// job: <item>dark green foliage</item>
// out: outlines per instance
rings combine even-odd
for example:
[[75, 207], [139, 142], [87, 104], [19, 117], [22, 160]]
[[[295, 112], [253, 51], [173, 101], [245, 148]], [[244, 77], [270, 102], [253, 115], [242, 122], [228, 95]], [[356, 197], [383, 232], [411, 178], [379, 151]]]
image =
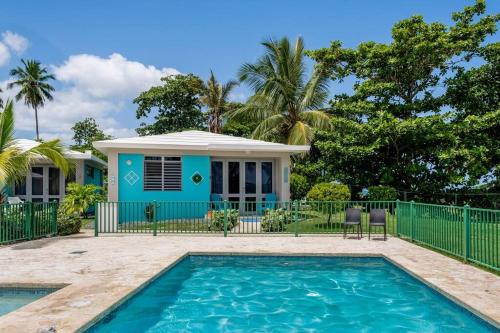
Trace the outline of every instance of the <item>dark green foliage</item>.
[[291, 223], [291, 213], [284, 209], [280, 208], [280, 209], [273, 210], [267, 209], [264, 214], [261, 221], [261, 230], [264, 232], [280, 232], [285, 230], [287, 224]]
[[[224, 216], [225, 218], [224, 210], [216, 210], [212, 212], [212, 217], [210, 226], [210, 230], [219, 231], [224, 230]], [[227, 209], [228, 218], [227, 225], [227, 230], [231, 230], [233, 228], [238, 224], [239, 220], [239, 210], [235, 209]]]
[[368, 189], [368, 200], [373, 201], [393, 201], [397, 199], [397, 191], [393, 188], [392, 187], [379, 185], [380, 186], [370, 186]]
[[[499, 169], [499, 144], [498, 69], [499, 49], [498, 44], [483, 45], [487, 38], [496, 32], [499, 15], [485, 15], [485, 1], [479, 1], [453, 16], [453, 23], [449, 26], [438, 22], [428, 23], [420, 16], [414, 16], [396, 23], [392, 30], [392, 40], [388, 43], [365, 42], [354, 48], [343, 48], [340, 41], [333, 41], [330, 47], [308, 52], [323, 70], [328, 71], [332, 80], [340, 81], [348, 76], [356, 79], [352, 94], [337, 95], [330, 101], [333, 130], [316, 133], [309, 156], [295, 165], [295, 170], [311, 179], [322, 180], [336, 180], [358, 187], [383, 184], [405, 191], [424, 193], [436, 193], [450, 187], [475, 186], [486, 180], [493, 180]], [[472, 59], [487, 62], [478, 68], [466, 69]]]
[[290, 176], [290, 189], [291, 199], [294, 200], [299, 200], [304, 199], [307, 194], [308, 190], [309, 192], [310, 187], [309, 183], [306, 177], [298, 174], [292, 173]]
[[113, 138], [110, 136], [105, 134], [99, 127], [94, 118], [89, 117], [81, 121], [75, 123], [71, 129], [73, 130], [73, 141], [76, 143], [70, 147], [71, 149], [83, 152], [87, 150], [91, 150], [93, 154], [102, 159], [106, 161], [108, 157], [93, 147], [92, 142], [102, 140], [107, 140]]
[[82, 224], [82, 220], [79, 216], [75, 211], [68, 211], [64, 205], [61, 205], [58, 210], [57, 216], [58, 234], [61, 235], [68, 235], [72, 234], [79, 233]]
[[307, 194], [307, 199], [311, 201], [350, 201], [351, 197], [350, 191], [347, 185], [340, 184], [324, 183], [320, 183], [313, 186]]
[[180, 131], [190, 129], [203, 129], [206, 121], [201, 109], [200, 97], [203, 91], [202, 87], [203, 83], [200, 78], [192, 74], [186, 75], [178, 75], [165, 77], [161, 79], [164, 83], [162, 86], [156, 86], [151, 88], [147, 91], [141, 93], [133, 102], [138, 105], [136, 112], [137, 119], [147, 117], [154, 109], [158, 113], [154, 116], [155, 122], [151, 124], [142, 123], [136, 131], [141, 135], [150, 135], [161, 134]]

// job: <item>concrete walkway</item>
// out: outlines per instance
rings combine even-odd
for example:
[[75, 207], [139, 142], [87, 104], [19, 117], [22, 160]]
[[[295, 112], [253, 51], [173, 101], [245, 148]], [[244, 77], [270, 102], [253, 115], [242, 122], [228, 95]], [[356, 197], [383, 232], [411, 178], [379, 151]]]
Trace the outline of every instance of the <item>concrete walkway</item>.
[[87, 327], [107, 309], [190, 252], [203, 253], [311, 254], [315, 255], [377, 254], [385, 256], [405, 269], [491, 321], [500, 321], [500, 277], [399, 239], [391, 238], [387, 241], [344, 239], [340, 236], [304, 236], [300, 237], [284, 236], [235, 236], [224, 238], [220, 236], [167, 235], [154, 237], [150, 235], [111, 235], [95, 238], [89, 233], [76, 236], [39, 240], [11, 246], [0, 247], [0, 285], [54, 285], [67, 286], [54, 293], [0, 318], [0, 332], [12, 333], [19, 332], [42, 332], [53, 327], [57, 333], [78, 331]]

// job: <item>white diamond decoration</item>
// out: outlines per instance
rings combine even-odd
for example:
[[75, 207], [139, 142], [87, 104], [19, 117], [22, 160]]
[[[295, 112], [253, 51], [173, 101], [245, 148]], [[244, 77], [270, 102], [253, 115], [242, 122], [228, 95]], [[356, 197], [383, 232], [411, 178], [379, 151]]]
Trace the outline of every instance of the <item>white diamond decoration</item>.
[[133, 171], [130, 171], [125, 175], [124, 179], [131, 185], [133, 185], [139, 180], [139, 176]]

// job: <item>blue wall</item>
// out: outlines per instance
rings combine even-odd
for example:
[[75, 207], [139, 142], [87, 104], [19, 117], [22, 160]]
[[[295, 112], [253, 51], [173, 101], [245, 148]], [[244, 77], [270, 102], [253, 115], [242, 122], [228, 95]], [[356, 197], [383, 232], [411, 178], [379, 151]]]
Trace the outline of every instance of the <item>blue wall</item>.
[[[143, 185], [144, 163], [144, 154], [118, 154], [118, 201], [123, 202], [141, 202], [140, 206], [135, 213], [128, 212], [126, 213], [120, 209], [120, 221], [139, 221], [144, 220], [144, 211], [148, 203], [155, 201], [162, 202], [189, 201], [208, 202], [210, 198], [210, 156], [184, 155], [181, 157], [182, 165], [182, 191], [144, 191]], [[205, 204], [199, 204], [194, 207], [188, 205], [174, 204], [177, 209], [158, 209], [157, 220], [163, 220], [184, 218], [203, 217], [206, 213], [209, 207]], [[197, 184], [194, 183], [191, 178], [196, 171], [203, 177], [202, 183]], [[133, 181], [128, 181], [124, 178], [131, 175]], [[126, 163], [130, 160], [130, 166]]]
[[[85, 162], [84, 165], [84, 171], [83, 169], [84, 177], [84, 185], [91, 184], [97, 185], [98, 186], [102, 186], [103, 184], [103, 174], [102, 170], [95, 167]], [[87, 168], [92, 168], [94, 171], [94, 176], [92, 177], [87, 174]]]

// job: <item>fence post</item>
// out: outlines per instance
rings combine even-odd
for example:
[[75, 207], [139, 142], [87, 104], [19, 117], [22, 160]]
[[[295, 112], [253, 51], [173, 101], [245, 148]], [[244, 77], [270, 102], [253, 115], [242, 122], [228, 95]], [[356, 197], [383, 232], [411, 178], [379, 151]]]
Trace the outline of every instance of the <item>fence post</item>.
[[97, 237], [98, 237], [98, 216], [99, 208], [100, 205], [97, 201], [94, 205], [94, 236]]
[[157, 236], [157, 225], [156, 208], [157, 204], [155, 199], [153, 202], [153, 236]]
[[228, 219], [228, 213], [227, 204], [227, 200], [224, 200], [224, 237], [227, 237], [227, 233]]
[[299, 204], [297, 200], [294, 201], [295, 211], [295, 237], [298, 237], [298, 204]]
[[467, 261], [470, 256], [470, 206], [466, 204], [463, 208], [463, 212], [464, 232], [464, 261]]
[[397, 237], [400, 237], [400, 208], [399, 210], [400, 205], [400, 201], [398, 198], [396, 201], [396, 231]]
[[27, 239], [31, 240], [33, 237], [33, 203], [31, 202], [27, 202], [25, 208], [26, 208], [25, 219], [26, 235]]
[[414, 233], [415, 215], [415, 202], [413, 199], [410, 203], [410, 238], [413, 243], [414, 240]]

